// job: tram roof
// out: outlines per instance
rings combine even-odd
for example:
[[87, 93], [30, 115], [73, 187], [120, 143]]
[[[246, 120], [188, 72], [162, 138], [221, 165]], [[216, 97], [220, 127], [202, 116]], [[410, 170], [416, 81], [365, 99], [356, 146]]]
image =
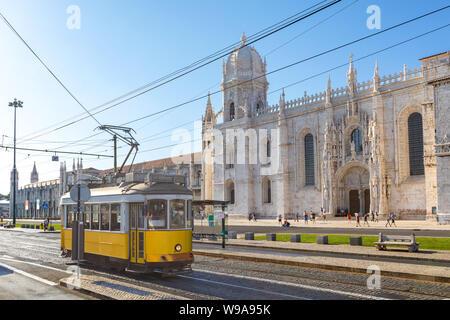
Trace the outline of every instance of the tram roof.
[[[176, 184], [170, 183], [155, 183], [151, 185], [144, 183], [124, 183], [118, 186], [113, 186], [94, 188], [90, 189], [91, 193], [91, 197], [95, 197], [113, 195], [133, 195], [137, 194], [156, 195], [175, 195], [179, 194], [184, 195], [193, 195], [192, 191], [184, 186]], [[70, 193], [67, 193], [61, 197], [64, 199], [70, 198]]]

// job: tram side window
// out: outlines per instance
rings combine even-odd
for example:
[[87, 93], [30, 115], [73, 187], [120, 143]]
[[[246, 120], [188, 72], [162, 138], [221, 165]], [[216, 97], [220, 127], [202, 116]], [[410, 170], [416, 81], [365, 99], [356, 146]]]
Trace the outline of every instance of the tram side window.
[[99, 221], [100, 205], [96, 204], [93, 204], [91, 208], [91, 230], [99, 230]]
[[167, 229], [167, 200], [162, 200], [156, 199], [154, 200], [148, 200], [148, 209], [147, 216], [148, 224], [148, 229]]
[[90, 223], [91, 209], [91, 205], [87, 205], [85, 206], [84, 221], [84, 228], [86, 229], [90, 229]]
[[120, 231], [121, 216], [120, 215], [120, 204], [111, 204], [111, 231]]
[[184, 228], [186, 227], [185, 200], [179, 199], [172, 199], [174, 200], [170, 200], [170, 229], [179, 229]]
[[100, 207], [100, 211], [101, 217], [100, 222], [101, 220], [101, 230], [109, 231], [110, 229], [110, 223], [109, 204], [101, 204]]
[[66, 208], [67, 219], [66, 220], [66, 228], [72, 228], [73, 214], [72, 207], [71, 205], [67, 205]]

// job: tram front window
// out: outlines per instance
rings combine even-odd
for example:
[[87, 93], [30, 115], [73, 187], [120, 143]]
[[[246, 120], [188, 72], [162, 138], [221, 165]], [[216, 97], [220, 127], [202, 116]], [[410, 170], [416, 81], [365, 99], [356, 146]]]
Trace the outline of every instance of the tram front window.
[[101, 230], [109, 231], [110, 229], [110, 219], [109, 208], [109, 204], [102, 204], [100, 205], [101, 223]]
[[157, 199], [155, 200], [148, 200], [148, 209], [147, 216], [148, 224], [148, 229], [167, 229], [167, 200], [161, 200]]
[[67, 205], [66, 208], [67, 219], [66, 220], [66, 228], [72, 228], [73, 214], [72, 207], [71, 205]]
[[185, 200], [179, 199], [172, 199], [174, 200], [170, 200], [170, 229], [181, 229], [186, 227], [185, 210]]
[[120, 231], [120, 221], [121, 223], [120, 216], [120, 204], [111, 204], [111, 231]]
[[96, 204], [93, 204], [91, 210], [91, 230], [99, 230], [99, 221], [100, 205]]

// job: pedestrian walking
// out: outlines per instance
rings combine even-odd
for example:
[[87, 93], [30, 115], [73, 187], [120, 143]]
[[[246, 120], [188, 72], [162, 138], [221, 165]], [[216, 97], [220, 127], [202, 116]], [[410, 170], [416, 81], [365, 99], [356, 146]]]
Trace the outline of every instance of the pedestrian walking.
[[364, 216], [364, 224], [362, 225], [366, 225], [367, 223], [367, 227], [370, 227], [368, 221], [368, 216], [367, 212]]
[[349, 224], [351, 223], [351, 215], [349, 212], [347, 215], [347, 219]]
[[253, 221], [256, 222], [257, 221], [256, 216], [256, 214], [255, 213], [251, 214], [253, 215]]
[[387, 225], [391, 226], [391, 216], [390, 212], [387, 216], [386, 224], [385, 227], [389, 226]]
[[360, 222], [360, 215], [357, 211], [355, 214], [356, 220], [356, 227], [359, 227], [357, 226], [361, 227]]
[[391, 216], [391, 226], [394, 225], [396, 226], [394, 227], [397, 227], [395, 223], [395, 218], [396, 218], [395, 214], [392, 213]]
[[315, 223], [316, 215], [313, 211], [311, 214], [311, 220], [314, 225]]
[[299, 222], [299, 215], [300, 215], [298, 211], [297, 212], [295, 218], [296, 218], [295, 221], [298, 222]]
[[248, 220], [251, 221], [252, 219], [252, 213], [249, 213], [248, 216]]
[[304, 214], [304, 220], [305, 224], [308, 224], [308, 215], [305, 209]]
[[378, 212], [376, 212], [375, 215], [375, 222], [379, 223], [378, 222], [379, 220], [378, 219]]
[[281, 213], [278, 217], [278, 221], [281, 226], [282, 223], [282, 217]]

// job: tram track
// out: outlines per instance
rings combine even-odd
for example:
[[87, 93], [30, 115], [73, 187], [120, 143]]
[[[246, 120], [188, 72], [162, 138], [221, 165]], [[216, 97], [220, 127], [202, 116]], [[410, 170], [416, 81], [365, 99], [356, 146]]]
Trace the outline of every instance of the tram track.
[[[267, 263], [252, 263], [227, 259], [196, 256], [193, 265], [193, 274], [164, 278], [157, 274], [144, 274], [116, 271], [104, 268], [82, 266], [81, 273], [88, 275], [96, 275], [154, 290], [194, 300], [207, 300], [236, 299], [240, 300], [265, 298], [266, 299], [368, 299], [372, 298], [403, 299], [441, 299], [450, 297], [450, 285], [400, 279], [382, 276], [381, 281], [381, 290], [377, 291], [369, 290], [366, 285], [367, 275], [321, 270], [310, 268], [274, 265]], [[3, 245], [0, 249], [0, 263], [3, 255], [9, 255], [8, 259], [18, 260], [12, 263], [17, 267], [21, 267], [20, 262], [31, 264], [24, 269], [50, 281], [57, 281], [58, 277], [67, 277], [67, 267], [68, 258], [61, 258], [58, 246], [60, 239], [49, 239], [50, 235], [44, 234], [32, 237], [27, 243], [24, 237], [15, 233], [0, 232], [0, 240]], [[44, 246], [52, 247], [49, 252], [44, 252]], [[49, 268], [56, 269], [61, 272], [53, 271]]]

